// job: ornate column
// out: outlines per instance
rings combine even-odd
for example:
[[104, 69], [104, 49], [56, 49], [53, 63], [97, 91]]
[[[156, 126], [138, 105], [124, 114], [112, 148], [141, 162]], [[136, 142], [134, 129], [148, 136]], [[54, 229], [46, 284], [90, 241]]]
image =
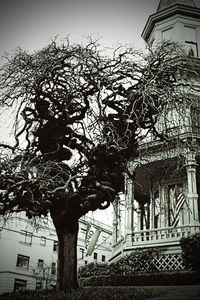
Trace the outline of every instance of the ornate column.
[[137, 210], [137, 231], [140, 231], [141, 229], [141, 224], [142, 220], [141, 219], [142, 215], [142, 211], [139, 207]]
[[112, 237], [113, 245], [115, 245], [117, 241], [118, 231], [118, 206], [119, 198], [117, 195], [113, 203], [113, 230]]
[[150, 221], [151, 219], [150, 223], [151, 221], [150, 225], [150, 229], [153, 229], [155, 226], [155, 203], [153, 193], [151, 190], [150, 195], [150, 208], [151, 206], [150, 210], [151, 208], [150, 213]]
[[125, 225], [126, 226], [125, 230], [126, 242], [127, 246], [131, 246], [132, 244], [133, 225], [134, 219], [134, 187], [133, 182], [130, 178], [126, 178], [126, 187], [125, 206], [125, 216], [126, 220]]
[[189, 223], [191, 224], [195, 224], [199, 223], [198, 208], [198, 196], [197, 191], [196, 172], [196, 166], [197, 166], [195, 157], [195, 153], [194, 151], [190, 151], [187, 153], [186, 160], [187, 182], [188, 184], [188, 192], [187, 199], [188, 197], [189, 215]]

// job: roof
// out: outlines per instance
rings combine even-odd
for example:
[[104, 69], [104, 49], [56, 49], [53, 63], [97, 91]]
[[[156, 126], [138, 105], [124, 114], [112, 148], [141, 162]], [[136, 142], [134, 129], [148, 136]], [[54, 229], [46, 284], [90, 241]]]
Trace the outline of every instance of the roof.
[[158, 7], [157, 12], [159, 12], [165, 9], [167, 9], [172, 6], [177, 4], [179, 5], [183, 5], [196, 8], [197, 7], [193, 0], [160, 0], [159, 6]]

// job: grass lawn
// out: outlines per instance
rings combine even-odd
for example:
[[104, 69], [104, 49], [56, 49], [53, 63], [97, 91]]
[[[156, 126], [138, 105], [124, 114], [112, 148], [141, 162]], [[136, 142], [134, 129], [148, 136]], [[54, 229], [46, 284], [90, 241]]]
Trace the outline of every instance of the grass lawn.
[[123, 299], [132, 300], [144, 300], [149, 299], [156, 300], [154, 299], [167, 300], [200, 300], [200, 285], [192, 286], [149, 286], [141, 287], [143, 286], [135, 287], [83, 287], [71, 292], [70, 294], [57, 293], [50, 291], [37, 291], [39, 292], [30, 291], [22, 292], [18, 294], [6, 294], [0, 296], [0, 300], [55, 300], [106, 300], [114, 299], [117, 300]]

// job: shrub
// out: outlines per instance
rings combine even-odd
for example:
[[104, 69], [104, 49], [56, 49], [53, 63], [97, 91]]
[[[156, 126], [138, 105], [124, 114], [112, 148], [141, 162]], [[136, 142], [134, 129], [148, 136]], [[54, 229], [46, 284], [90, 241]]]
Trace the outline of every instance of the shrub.
[[188, 285], [199, 284], [200, 282], [199, 274], [191, 272], [175, 272], [171, 273], [166, 273], [143, 274], [137, 274], [130, 276], [117, 275], [115, 276], [108, 275], [100, 276], [94, 276], [87, 278], [81, 280], [81, 284], [84, 286], [147, 286], [151, 285], [151, 286], [174, 285]]
[[183, 237], [180, 241], [181, 246], [182, 250], [182, 254], [183, 262], [186, 268], [198, 272], [200, 272], [200, 234], [196, 234], [186, 238]]
[[161, 254], [160, 250], [155, 249], [151, 248], [153, 249], [143, 249], [135, 250], [130, 254], [128, 254], [121, 258], [117, 261], [110, 264], [105, 264], [91, 263], [87, 265], [80, 267], [78, 272], [79, 278], [91, 277], [91, 276], [114, 275], [129, 275], [134, 274], [140, 272], [154, 272], [158, 271], [158, 270], [154, 261], [155, 258]]

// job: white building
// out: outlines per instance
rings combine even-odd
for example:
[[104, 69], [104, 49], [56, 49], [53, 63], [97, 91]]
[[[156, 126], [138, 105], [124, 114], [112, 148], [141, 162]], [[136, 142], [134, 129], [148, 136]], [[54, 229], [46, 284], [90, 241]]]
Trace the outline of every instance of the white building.
[[[15, 291], [25, 289], [36, 289], [53, 287], [56, 283], [57, 253], [57, 249], [58, 245], [56, 232], [51, 221], [45, 222], [47, 223], [41, 221], [34, 226], [33, 221], [24, 218], [24, 214], [20, 213], [9, 217], [7, 221], [2, 218], [0, 220], [0, 293]], [[112, 229], [111, 227], [91, 218], [84, 216], [79, 220], [79, 230], [77, 250], [78, 266], [79, 267], [91, 262], [107, 262], [111, 254], [111, 249]], [[99, 230], [100, 234], [94, 249], [91, 255], [87, 255], [87, 250], [85, 247], [86, 230], [89, 223], [93, 228]]]
[[[127, 179], [126, 184], [125, 207], [125, 222], [124, 235], [122, 238], [118, 233], [118, 217], [120, 213], [117, 200], [115, 204], [113, 226], [113, 251], [111, 261], [118, 259], [122, 255], [129, 253], [135, 249], [155, 247], [163, 250], [165, 257], [160, 267], [161, 270], [168, 269], [182, 268], [180, 252], [180, 239], [191, 235], [200, 232], [200, 221], [199, 217], [200, 209], [200, 179], [199, 175], [200, 165], [200, 104], [197, 99], [196, 106], [187, 106], [187, 113], [183, 120], [170, 108], [168, 117], [169, 123], [167, 129], [175, 138], [177, 129], [180, 138], [184, 141], [181, 145], [176, 143], [167, 146], [153, 139], [143, 143], [140, 147], [140, 161], [136, 160], [130, 163], [131, 168], [136, 171], [136, 180]], [[156, 13], [150, 16], [144, 28], [142, 35], [147, 44], [153, 45], [153, 47], [164, 41], [169, 40], [181, 43], [187, 50], [190, 57], [194, 60], [199, 63], [200, 55], [200, 10], [195, 4], [194, 0], [161, 0]], [[200, 81], [197, 76], [193, 83], [197, 92], [196, 96], [200, 101]], [[176, 162], [181, 150], [182, 160], [183, 158], [182, 167], [178, 172]], [[189, 149], [187, 141], [192, 141], [193, 146]], [[165, 172], [170, 168], [169, 173]], [[185, 199], [181, 202], [181, 197]], [[190, 73], [188, 69], [188, 77]], [[180, 203], [179, 207], [176, 206]]]

